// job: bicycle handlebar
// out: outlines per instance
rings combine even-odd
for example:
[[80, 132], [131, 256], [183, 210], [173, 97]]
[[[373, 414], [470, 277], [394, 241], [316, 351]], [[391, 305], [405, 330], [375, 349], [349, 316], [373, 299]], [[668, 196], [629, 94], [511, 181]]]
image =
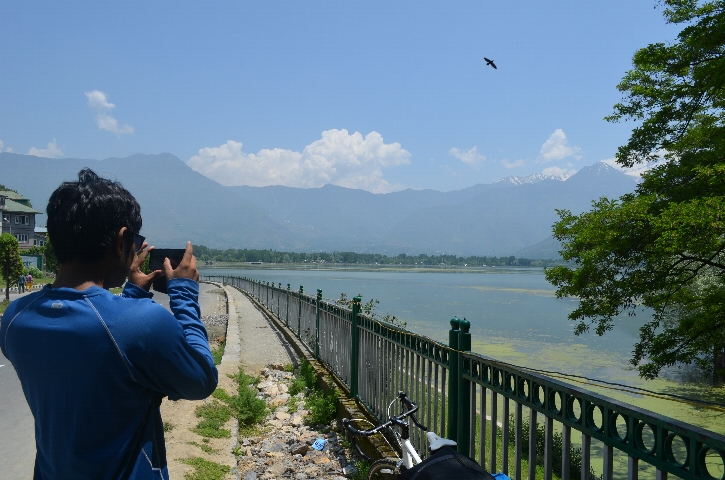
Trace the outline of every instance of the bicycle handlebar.
[[352, 426], [351, 419], [343, 418], [342, 422], [346, 429], [354, 435], [352, 443], [356, 448], [358, 452], [366, 461], [370, 461], [370, 458], [362, 452], [355, 439], [358, 436], [368, 437], [378, 433], [387, 428], [394, 425], [404, 427], [408, 427], [404, 420], [406, 417], [410, 417], [415, 425], [423, 431], [427, 431], [429, 429], [418, 421], [414, 414], [419, 408], [416, 404], [409, 399], [404, 392], [398, 392], [398, 397], [407, 410], [396, 416], [391, 417], [385, 422], [373, 428], [365, 430], [360, 430]]

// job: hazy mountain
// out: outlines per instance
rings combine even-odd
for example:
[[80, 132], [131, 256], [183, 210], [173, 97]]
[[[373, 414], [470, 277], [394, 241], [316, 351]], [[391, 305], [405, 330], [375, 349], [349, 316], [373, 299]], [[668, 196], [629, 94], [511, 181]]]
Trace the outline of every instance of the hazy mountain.
[[[92, 168], [99, 175], [120, 181], [140, 202], [144, 221], [143, 234], [156, 246], [182, 245], [187, 240], [212, 246], [248, 246], [252, 248], [299, 248], [293, 234], [284, 226], [270, 218], [269, 214], [241, 199], [230, 190], [192, 170], [182, 161], [171, 154], [149, 155], [135, 155], [121, 159], [111, 158], [105, 160], [51, 159], [8, 153], [0, 153], [0, 182], [28, 197], [38, 210], [44, 211], [50, 194], [64, 181], [77, 179], [77, 172], [84, 167]], [[36, 222], [41, 225], [46, 221], [42, 215]]]
[[435, 253], [512, 255], [538, 257], [559, 248], [551, 244], [537, 250], [535, 246], [551, 237], [551, 225], [557, 220], [555, 208], [565, 208], [577, 213], [589, 208], [592, 200], [602, 196], [617, 197], [634, 189], [636, 180], [603, 163], [584, 168], [568, 179], [537, 176], [519, 178], [520, 182], [505, 181], [448, 192], [428, 190], [407, 190], [386, 194], [373, 194], [366, 191], [327, 185], [321, 188], [305, 189], [278, 186], [266, 187], [224, 187], [192, 170], [182, 161], [170, 154], [142, 155], [102, 160], [52, 159], [0, 152], [0, 182], [30, 198], [36, 208], [44, 210], [50, 193], [63, 181], [74, 179], [81, 168], [88, 166], [101, 175], [119, 180], [135, 195], [142, 207], [144, 222], [143, 234], [156, 246], [178, 245], [187, 239], [216, 248], [268, 248], [299, 251], [326, 250], [346, 250], [392, 254], [405, 253]]

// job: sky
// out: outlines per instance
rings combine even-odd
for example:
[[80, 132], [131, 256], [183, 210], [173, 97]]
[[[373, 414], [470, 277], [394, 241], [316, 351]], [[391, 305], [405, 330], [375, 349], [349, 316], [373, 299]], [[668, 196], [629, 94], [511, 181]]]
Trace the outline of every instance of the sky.
[[[629, 68], [634, 51], [651, 43], [673, 41], [681, 27], [665, 24], [660, 6], [653, 0], [466, 2], [154, 2], [0, 2], [0, 150], [56, 158], [99, 159], [171, 152], [197, 171], [224, 185], [284, 185], [311, 189], [329, 183], [383, 194], [407, 188], [449, 191], [492, 182], [509, 175], [565, 174], [613, 157], [635, 124], [604, 121], [622, 95], [615, 87]], [[493, 59], [498, 69], [486, 65], [484, 57]]]

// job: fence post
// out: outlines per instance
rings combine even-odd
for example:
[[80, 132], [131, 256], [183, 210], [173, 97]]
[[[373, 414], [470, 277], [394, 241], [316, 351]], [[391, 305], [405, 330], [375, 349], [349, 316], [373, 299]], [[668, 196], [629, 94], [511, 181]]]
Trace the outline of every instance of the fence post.
[[268, 308], [269, 308], [269, 301], [270, 287], [269, 282], [266, 282], [266, 290], [267, 292], [266, 299], [267, 297], [265, 306]]
[[287, 327], [289, 328], [289, 304], [291, 289], [289, 282], [287, 285], [287, 290], [286, 313], [285, 322]]
[[358, 399], [358, 375], [359, 353], [359, 341], [358, 318], [361, 308], [361, 297], [356, 295], [353, 299], [352, 310], [351, 335], [351, 347], [350, 351], [351, 355], [350, 362], [350, 384], [351, 394], [353, 398]]
[[298, 300], [298, 316], [297, 337], [301, 339], [301, 316], [302, 304], [303, 286], [301, 285], [299, 289]]
[[315, 358], [319, 359], [319, 341], [320, 333], [319, 335], [320, 323], [320, 305], [322, 298], [322, 290], [317, 288], [316, 307], [316, 316], [315, 339]]
[[454, 316], [450, 321], [451, 328], [449, 331], [449, 345], [450, 349], [449, 360], [448, 393], [447, 405], [448, 407], [447, 417], [448, 421], [448, 431], [447, 438], [457, 440], [458, 422], [458, 385], [459, 381], [458, 368], [458, 345], [460, 320]]
[[[464, 359], [463, 353], [458, 353], [458, 402], [459, 406], [458, 417], [458, 452], [470, 457], [470, 416], [471, 384], [470, 380], [462, 378], [465, 373], [470, 373], [470, 359]], [[461, 352], [470, 352], [471, 346], [470, 322], [465, 319], [459, 321], [460, 330], [458, 334], [458, 350]], [[493, 423], [497, 419], [492, 419]]]

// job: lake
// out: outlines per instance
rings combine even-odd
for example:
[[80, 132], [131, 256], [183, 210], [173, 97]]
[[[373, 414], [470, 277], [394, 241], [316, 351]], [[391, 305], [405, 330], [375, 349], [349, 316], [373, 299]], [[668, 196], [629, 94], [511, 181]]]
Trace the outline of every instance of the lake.
[[[725, 404], [725, 388], [714, 389], [701, 383], [685, 383], [691, 372], [688, 368], [669, 370], [666, 378], [649, 381], [640, 379], [636, 371], [628, 362], [641, 325], [647, 321], [647, 315], [643, 313], [635, 317], [623, 316], [616, 320], [614, 329], [601, 337], [592, 332], [581, 336], [573, 335], [575, 323], [566, 318], [577, 305], [577, 299], [556, 299], [554, 287], [546, 281], [542, 269], [521, 269], [490, 268], [473, 272], [418, 271], [414, 269], [399, 271], [357, 271], [324, 269], [292, 270], [258, 269], [214, 269], [201, 270], [203, 275], [234, 275], [288, 285], [295, 291], [302, 285], [306, 294], [313, 295], [320, 288], [325, 299], [334, 300], [343, 292], [351, 297], [360, 293], [364, 302], [371, 298], [379, 300], [376, 312], [382, 315], [389, 313], [406, 322], [408, 330], [447, 343], [450, 317], [465, 318], [471, 322], [473, 351], [506, 362], [525, 367], [559, 372], [681, 395]], [[588, 382], [578, 386], [718, 432], [725, 432], [724, 410], [704, 409], [691, 406], [686, 403], [663, 400], [592, 385]]]

